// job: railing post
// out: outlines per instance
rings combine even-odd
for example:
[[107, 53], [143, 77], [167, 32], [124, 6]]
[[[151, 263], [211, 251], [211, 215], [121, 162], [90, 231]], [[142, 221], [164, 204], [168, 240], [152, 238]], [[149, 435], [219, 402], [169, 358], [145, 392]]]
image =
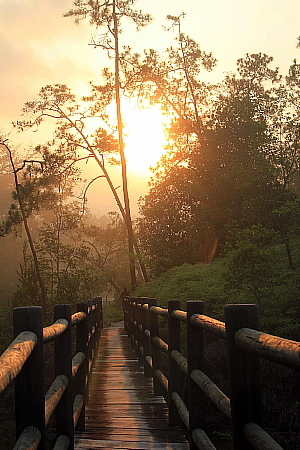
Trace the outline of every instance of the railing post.
[[88, 365], [89, 365], [87, 348], [88, 334], [88, 320], [87, 316], [88, 312], [87, 302], [78, 302], [77, 305], [77, 312], [84, 312], [86, 315], [86, 319], [79, 323], [76, 327], [76, 352], [83, 352], [85, 355], [85, 359], [80, 366], [76, 377], [75, 390], [75, 394], [81, 394], [84, 396], [84, 400], [83, 404], [78, 420], [76, 427], [76, 431], [84, 431], [85, 427], [85, 407], [87, 399], [86, 398], [86, 393], [87, 389], [86, 382], [88, 371]]
[[102, 297], [96, 297], [98, 298], [99, 316], [99, 337], [100, 337], [102, 329], [103, 329], [103, 301]]
[[180, 309], [180, 300], [170, 300], [168, 303], [168, 334], [169, 338], [168, 347], [168, 372], [169, 374], [168, 391], [169, 424], [173, 426], [181, 425], [181, 421], [175, 404], [172, 399], [171, 395], [174, 391], [180, 394], [181, 390], [180, 385], [181, 377], [180, 370], [170, 354], [174, 350], [180, 351], [180, 321], [172, 317], [172, 311]]
[[93, 300], [93, 305], [94, 303], [96, 307], [95, 316], [95, 325], [96, 329], [95, 330], [95, 353], [97, 353], [99, 344], [100, 336], [101, 338], [102, 322], [101, 312], [102, 310], [102, 298], [100, 297], [95, 297]]
[[133, 341], [133, 304], [132, 306], [133, 301], [133, 297], [128, 297], [128, 326], [127, 324], [128, 329], [127, 330], [128, 336], [130, 339], [131, 348], [135, 347], [134, 346]]
[[124, 331], [128, 333], [128, 298], [127, 296], [122, 299], [123, 316], [124, 320]]
[[253, 447], [248, 443], [243, 434], [243, 427], [251, 421], [263, 427], [262, 412], [262, 408], [261, 389], [259, 371], [259, 358], [249, 354], [240, 349], [235, 343], [234, 336], [237, 330], [245, 327], [254, 329], [258, 329], [258, 319], [257, 306], [253, 304], [247, 305], [242, 305], [234, 304], [225, 306], [225, 315], [228, 362], [229, 381], [231, 404], [231, 409], [233, 432], [233, 440], [234, 450], [249, 450]]
[[149, 309], [149, 322], [151, 349], [152, 363], [153, 379], [154, 395], [163, 395], [165, 394], [164, 390], [156, 376], [155, 373], [156, 370], [161, 369], [160, 356], [160, 351], [158, 347], [154, 344], [152, 340], [154, 336], [159, 336], [159, 330], [158, 315], [150, 312], [151, 306], [157, 306], [157, 299], [148, 299]]
[[89, 300], [87, 301], [88, 311], [87, 319], [88, 333], [87, 349], [88, 363], [87, 381], [86, 390], [86, 401], [88, 401], [89, 397], [89, 384], [91, 373], [91, 371], [93, 351], [92, 340], [93, 342], [92, 329], [92, 302], [93, 301]]
[[203, 392], [191, 377], [191, 372], [196, 369], [203, 371], [204, 365], [204, 334], [203, 329], [193, 326], [190, 319], [193, 314], [203, 314], [203, 301], [187, 301], [187, 349], [188, 371], [188, 399], [189, 421], [189, 432], [190, 450], [196, 450], [197, 447], [192, 438], [192, 433], [194, 429], [199, 428], [205, 430], [205, 407], [204, 409], [205, 396]]
[[141, 298], [136, 298], [136, 342], [136, 355], [138, 359], [139, 363], [140, 366], [144, 366], [143, 359], [144, 358], [143, 351], [143, 333], [140, 328], [143, 328], [142, 319], [142, 307], [143, 299]]
[[137, 309], [136, 319], [137, 321], [137, 339], [138, 343], [137, 348], [137, 354], [139, 361], [140, 367], [141, 365], [144, 369], [144, 374], [146, 369], [145, 352], [145, 345], [146, 337], [144, 333], [144, 331], [146, 327], [145, 312], [143, 308], [143, 304], [147, 303], [148, 299], [143, 297], [141, 297], [137, 299], [138, 304]]
[[65, 305], [56, 305], [54, 308], [54, 322], [57, 320], [62, 318], [67, 320], [69, 324], [65, 332], [54, 340], [55, 360], [55, 376], [64, 375], [68, 378], [69, 382], [61, 399], [56, 408], [56, 431], [57, 437], [61, 435], [66, 435], [70, 440], [69, 449], [74, 450], [74, 434], [73, 411], [73, 396], [72, 373], [72, 333], [71, 316], [72, 310], [71, 305], [67, 304]]
[[97, 301], [94, 297], [91, 301], [91, 339], [90, 341], [91, 349], [90, 356], [91, 354], [92, 367], [93, 365], [97, 342]]
[[140, 343], [143, 350], [142, 358], [144, 371], [144, 376], [147, 377], [151, 377], [152, 373], [152, 372], [151, 368], [146, 360], [146, 356], [150, 356], [150, 344], [149, 339], [150, 338], [145, 335], [145, 330], [149, 330], [148, 309], [144, 309], [142, 305], [148, 305], [148, 298], [144, 297], [140, 299], [141, 306], [140, 315], [141, 330], [140, 339]]
[[16, 428], [16, 435], [17, 439], [27, 426], [33, 426], [39, 429], [41, 435], [41, 439], [39, 449], [45, 449], [45, 403], [44, 380], [44, 360], [43, 337], [43, 311], [41, 307], [37, 306], [33, 307], [19, 307], [14, 309], [13, 314], [13, 320], [14, 338], [23, 331], [33, 331], [37, 336], [37, 344], [15, 380], [15, 406]]
[[[151, 361], [152, 360], [151, 347], [151, 343], [150, 322], [150, 310], [149, 312], [150, 304], [150, 299], [147, 298], [146, 302], [147, 306], [147, 309], [143, 309], [143, 316], [144, 328], [143, 327], [144, 334], [144, 376], [147, 377], [152, 377], [152, 369], [147, 360], [146, 357], [151, 357]], [[146, 330], [147, 334], [146, 336], [145, 332]]]
[[137, 299], [136, 297], [132, 297], [131, 309], [132, 317], [132, 346], [135, 351], [136, 351], [137, 332], [137, 326], [136, 328], [137, 320], [137, 307], [136, 302], [137, 304]]

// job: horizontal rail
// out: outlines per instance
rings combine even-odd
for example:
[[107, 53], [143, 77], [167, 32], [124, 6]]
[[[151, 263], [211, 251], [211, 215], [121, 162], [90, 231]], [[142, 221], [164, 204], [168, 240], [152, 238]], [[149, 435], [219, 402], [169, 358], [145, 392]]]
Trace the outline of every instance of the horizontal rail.
[[171, 353], [171, 355], [174, 360], [180, 368], [185, 374], [188, 374], [188, 367], [187, 358], [182, 355], [181, 353], [176, 350], [172, 350]]
[[145, 328], [144, 333], [147, 338], [150, 338], [151, 337], [151, 333], [150, 330], [146, 329]]
[[168, 311], [167, 309], [155, 306], [151, 306], [150, 308], [150, 312], [157, 315], [164, 317], [168, 317]]
[[24, 331], [19, 334], [9, 346], [3, 353], [0, 357], [0, 393], [4, 391], [10, 384], [18, 374], [21, 370], [24, 364], [32, 352], [37, 342], [37, 337], [35, 333], [28, 331]]
[[168, 390], [168, 380], [166, 376], [158, 369], [156, 369], [154, 373], [155, 376], [162, 386], [167, 393]]
[[68, 450], [70, 444], [70, 440], [66, 435], [62, 435], [58, 437], [55, 444], [53, 448], [53, 450]]
[[171, 314], [173, 315], [171, 316], [183, 322], [187, 322], [187, 313], [185, 311], [177, 310], [173, 310]]
[[153, 365], [152, 358], [151, 356], [145, 356], [145, 360], [151, 369], [152, 367], [153, 369]]
[[80, 323], [84, 320], [85, 320], [87, 316], [86, 315], [83, 311], [72, 314], [71, 318], [71, 322], [72, 326], [78, 325]]
[[43, 343], [47, 343], [54, 340], [56, 338], [65, 332], [69, 324], [67, 320], [65, 319], [59, 319], [51, 325], [43, 328]]
[[77, 394], [75, 397], [73, 405], [73, 419], [74, 427], [76, 427], [84, 402], [84, 396], [81, 394]]
[[211, 441], [203, 429], [197, 428], [192, 431], [192, 437], [198, 449], [199, 450], [216, 450], [216, 448]]
[[72, 362], [72, 377], [75, 377], [80, 366], [84, 360], [85, 359], [85, 355], [83, 352], [79, 352], [73, 357]]
[[268, 433], [255, 423], [248, 423], [243, 427], [244, 434], [248, 441], [252, 444], [255, 449], [264, 450], [284, 450]]
[[158, 336], [154, 336], [152, 339], [152, 342], [161, 350], [166, 353], [168, 352], [168, 344], [160, 338]]
[[47, 426], [51, 417], [61, 398], [69, 382], [68, 378], [64, 375], [58, 375], [53, 382], [50, 387], [45, 397], [45, 422], [46, 426]]
[[201, 328], [220, 338], [225, 339], [226, 339], [226, 334], [225, 323], [207, 316], [199, 314], [195, 314], [191, 316], [190, 320], [192, 324]]
[[189, 412], [186, 406], [186, 405], [178, 393], [174, 391], [174, 392], [171, 393], [171, 397], [176, 406], [178, 413], [187, 430], [189, 430]]
[[38, 447], [41, 439], [41, 434], [38, 428], [31, 426], [27, 426], [23, 431], [19, 437], [13, 449], [14, 450], [22, 450], [26, 449], [33, 450], [37, 450]]
[[191, 377], [195, 382], [205, 393], [220, 411], [222, 411], [226, 416], [230, 418], [231, 416], [230, 399], [214, 384], [212, 380], [199, 369], [196, 369], [191, 372]]
[[296, 369], [300, 369], [300, 342], [290, 340], [268, 334], [248, 328], [242, 328], [236, 332], [234, 338], [237, 345], [244, 350], [252, 353], [262, 358]]

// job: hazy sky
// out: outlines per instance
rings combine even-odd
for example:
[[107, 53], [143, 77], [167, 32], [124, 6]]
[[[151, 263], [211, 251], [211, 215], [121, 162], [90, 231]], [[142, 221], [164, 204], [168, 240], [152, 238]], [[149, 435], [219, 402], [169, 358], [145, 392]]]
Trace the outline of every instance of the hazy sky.
[[[84, 21], [77, 27], [71, 18], [65, 18], [61, 15], [72, 7], [72, 0], [0, 0], [0, 129], [8, 131], [10, 127], [10, 122], [19, 118], [21, 109], [25, 101], [33, 99], [43, 85], [57, 83], [65, 83], [82, 93], [88, 80], [98, 81], [100, 68], [107, 64], [105, 53], [88, 45], [93, 30]], [[274, 57], [274, 65], [279, 66], [283, 74], [287, 73], [288, 68], [294, 58], [300, 58], [300, 50], [296, 49], [298, 35], [300, 35], [300, 0], [184, 0], [139, 0], [136, 5], [144, 11], [152, 13], [155, 19], [152, 24], [138, 33], [132, 32], [128, 24], [124, 24], [124, 32], [121, 38], [121, 44], [128, 44], [138, 51], [152, 47], [162, 50], [172, 43], [173, 35], [164, 31], [162, 27], [167, 14], [178, 15], [183, 11], [187, 14], [183, 24], [183, 31], [197, 41], [203, 50], [213, 53], [218, 61], [218, 68], [205, 79], [213, 82], [221, 81], [226, 72], [234, 71], [236, 60], [248, 53], [262, 52]], [[133, 209], [138, 196], [145, 193], [146, 181], [140, 177], [131, 182], [132, 203]], [[109, 194], [101, 189], [101, 206], [95, 207], [98, 214], [113, 208]], [[29, 137], [11, 137], [17, 142], [29, 142]], [[91, 202], [91, 206], [99, 204], [99, 193]]]

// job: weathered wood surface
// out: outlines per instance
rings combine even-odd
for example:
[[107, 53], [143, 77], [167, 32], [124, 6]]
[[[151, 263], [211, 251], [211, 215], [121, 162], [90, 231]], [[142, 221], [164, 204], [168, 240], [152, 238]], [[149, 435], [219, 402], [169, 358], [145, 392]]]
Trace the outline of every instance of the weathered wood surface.
[[207, 316], [199, 314], [193, 314], [190, 319], [191, 323], [196, 326], [198, 326], [216, 336], [223, 339], [226, 339], [226, 334], [225, 323]]
[[259, 450], [283, 450], [283, 448], [276, 442], [274, 440], [269, 434], [255, 423], [249, 423], [244, 426], [244, 435], [252, 445], [254, 449]]
[[92, 378], [89, 391], [90, 395], [86, 410], [86, 428], [84, 432], [76, 432], [76, 449], [100, 449], [159, 450], [188, 450], [188, 444], [180, 429], [168, 427], [168, 414], [166, 404], [162, 396], [154, 396], [151, 379], [144, 378], [142, 370], [139, 366], [130, 345], [130, 341], [121, 328], [110, 327], [103, 330], [96, 363], [93, 369]]
[[26, 427], [23, 432], [20, 436], [15, 445], [13, 450], [37, 450], [39, 444], [41, 439], [41, 434], [39, 430], [37, 428], [30, 426], [31, 427]]
[[234, 338], [237, 345], [243, 349], [265, 359], [300, 370], [300, 344], [299, 342], [286, 339], [276, 336], [268, 334], [249, 328], [242, 328], [236, 332]]
[[29, 331], [24, 331], [19, 334], [4, 352], [0, 358], [0, 392], [3, 392], [10, 384], [20, 371], [28, 358], [32, 352], [37, 342], [37, 338], [35, 334]]
[[55, 321], [52, 325], [43, 328], [43, 339], [44, 343], [50, 342], [51, 341], [65, 332], [68, 326], [68, 321], [62, 318]]

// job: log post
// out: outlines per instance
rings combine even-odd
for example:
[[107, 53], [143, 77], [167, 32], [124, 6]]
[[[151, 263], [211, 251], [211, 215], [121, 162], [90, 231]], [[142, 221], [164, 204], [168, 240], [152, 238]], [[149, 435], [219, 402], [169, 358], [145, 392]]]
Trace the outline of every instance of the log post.
[[103, 328], [104, 324], [103, 323], [103, 301], [102, 297], [98, 297], [99, 301], [99, 309], [100, 307], [99, 314], [99, 319], [100, 333], [100, 335]]
[[136, 353], [137, 330], [136, 324], [137, 322], [137, 299], [136, 297], [132, 297], [132, 305], [131, 303], [132, 308], [131, 313], [132, 311], [132, 346]]
[[181, 425], [181, 421], [175, 404], [172, 398], [172, 393], [174, 392], [181, 393], [181, 377], [180, 370], [171, 355], [172, 350], [176, 350], [180, 352], [180, 321], [172, 317], [172, 311], [180, 309], [180, 300], [170, 300], [168, 303], [168, 334], [169, 338], [168, 347], [168, 371], [169, 375], [168, 392], [169, 423], [172, 427], [173, 426]]
[[133, 301], [133, 297], [128, 297], [128, 336], [130, 338], [131, 348], [133, 348], [133, 304], [132, 306]]
[[204, 409], [205, 396], [203, 392], [191, 377], [191, 372], [195, 369], [204, 370], [204, 334], [203, 329], [195, 326], [190, 322], [190, 319], [193, 314], [203, 314], [203, 301], [187, 301], [187, 349], [188, 371], [188, 399], [189, 421], [189, 432], [190, 450], [196, 450], [197, 448], [192, 437], [192, 433], [194, 429], [199, 428], [205, 430], [205, 407]]
[[[76, 352], [83, 352], [85, 355], [85, 359], [80, 366], [76, 377], [75, 388], [75, 394], [81, 394], [84, 396], [84, 400], [83, 404], [76, 427], [76, 431], [84, 431], [85, 427], [85, 410], [87, 389], [86, 382], [88, 371], [88, 354], [87, 350], [88, 330], [88, 322], [87, 318], [76, 326]], [[87, 313], [88, 307], [86, 302], [78, 302], [77, 305], [77, 312], [84, 312], [87, 317]]]
[[[144, 317], [144, 321], [145, 325], [144, 326], [147, 331], [147, 335], [144, 335], [144, 358], [149, 357], [151, 357], [151, 362], [152, 360], [151, 343], [150, 320], [150, 303], [151, 305], [150, 299], [147, 299], [147, 303], [148, 307], [146, 310], [143, 310]], [[145, 358], [144, 372], [144, 376], [147, 377], [151, 378], [153, 376], [152, 372], [152, 368], [149, 364], [149, 363]]]
[[157, 306], [157, 299], [148, 299], [149, 309], [149, 319], [150, 339], [151, 347], [152, 365], [153, 379], [154, 395], [163, 395], [165, 394], [164, 390], [156, 376], [154, 371], [162, 369], [161, 368], [160, 355], [160, 351], [158, 347], [154, 344], [152, 340], [154, 336], [159, 336], [159, 328], [158, 315], [150, 312], [151, 306]]
[[93, 351], [92, 343], [93, 339], [92, 332], [92, 302], [93, 301], [89, 300], [87, 301], [88, 311], [87, 321], [88, 325], [88, 339], [87, 346], [88, 366], [87, 380], [86, 393], [86, 401], [88, 401], [89, 395], [89, 389], [88, 389], [90, 378], [91, 372], [90, 374], [91, 369], [92, 357], [92, 349]]
[[68, 378], [69, 382], [61, 399], [56, 408], [56, 433], [58, 438], [61, 435], [65, 435], [70, 439], [69, 449], [74, 450], [74, 435], [73, 412], [73, 397], [72, 374], [72, 332], [71, 317], [72, 309], [71, 305], [68, 304], [64, 305], [56, 305], [54, 308], [54, 322], [62, 317], [67, 320], [69, 324], [65, 332], [59, 336], [54, 340], [55, 362], [55, 376], [64, 375]]
[[142, 311], [142, 305], [143, 299], [141, 298], [136, 298], [136, 355], [138, 359], [139, 363], [139, 365], [143, 367], [144, 366], [143, 359], [144, 355], [143, 354], [143, 332], [140, 330], [143, 329], [142, 316], [143, 318]]
[[127, 334], [128, 332], [128, 298], [127, 296], [122, 299], [123, 316], [124, 320], [124, 330]]
[[143, 309], [143, 305], [148, 303], [148, 298], [144, 297], [142, 297], [138, 299], [140, 304], [139, 311], [139, 353], [141, 360], [141, 364], [143, 367], [144, 372], [144, 376], [150, 376], [148, 375], [150, 374], [146, 375], [147, 369], [149, 367], [145, 359], [146, 355], [147, 355], [146, 350], [147, 343], [146, 345], [146, 343], [147, 339], [144, 332], [147, 327], [147, 312]]
[[97, 342], [97, 301], [94, 297], [91, 301], [91, 339], [90, 343], [91, 347], [91, 352], [90, 352], [92, 364], [93, 366], [94, 361], [95, 353]]
[[263, 427], [262, 412], [262, 408], [261, 389], [259, 371], [259, 358], [249, 354], [240, 349], [236, 344], [234, 338], [236, 331], [245, 327], [254, 329], [258, 329], [258, 319], [257, 306], [253, 304], [243, 305], [234, 304], [225, 306], [225, 311], [226, 334], [228, 357], [228, 366], [232, 421], [234, 450], [250, 450], [252, 447], [245, 438], [243, 434], [243, 428], [248, 422], [253, 422]]
[[100, 297], [95, 297], [93, 300], [93, 304], [97, 305], [96, 306], [95, 317], [95, 328], [96, 326], [95, 333], [95, 353], [97, 353], [99, 345], [100, 338], [101, 336], [101, 332], [102, 328], [101, 323], [102, 322], [101, 318], [102, 302], [102, 298]]
[[36, 306], [34, 307], [19, 307], [14, 309], [13, 314], [13, 326], [14, 338], [23, 331], [33, 331], [37, 336], [37, 343], [32, 353], [24, 365], [21, 371], [16, 378], [15, 383], [15, 406], [16, 428], [16, 438], [18, 439], [20, 435], [26, 427], [37, 427], [41, 435], [41, 439], [38, 449], [45, 449], [45, 403], [44, 380], [44, 360], [43, 337], [43, 311], [41, 307]]

